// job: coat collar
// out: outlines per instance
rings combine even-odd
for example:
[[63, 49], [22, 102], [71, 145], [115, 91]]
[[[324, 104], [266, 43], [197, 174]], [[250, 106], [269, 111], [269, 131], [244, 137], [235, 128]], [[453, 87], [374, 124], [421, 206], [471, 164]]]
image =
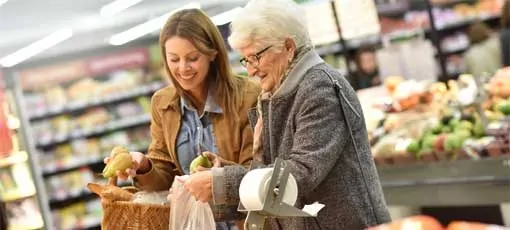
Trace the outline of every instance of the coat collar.
[[308, 51], [294, 67], [289, 73], [287, 78], [282, 84], [272, 97], [272, 98], [276, 98], [287, 94], [291, 92], [297, 87], [304, 77], [306, 72], [314, 66], [319, 64], [324, 63], [323, 59], [317, 54], [315, 50], [311, 49], [313, 50]]

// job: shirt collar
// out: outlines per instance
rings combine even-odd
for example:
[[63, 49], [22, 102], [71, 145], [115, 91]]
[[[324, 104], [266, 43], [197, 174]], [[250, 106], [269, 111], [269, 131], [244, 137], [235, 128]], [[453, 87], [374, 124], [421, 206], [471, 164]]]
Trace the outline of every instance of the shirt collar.
[[[208, 90], [206, 101], [204, 108], [204, 112], [215, 113], [221, 114], [223, 111], [222, 107], [217, 104], [214, 97], [215, 90], [211, 87]], [[181, 110], [181, 114], [184, 114], [185, 110], [194, 111], [196, 110], [189, 102], [182, 97], [180, 97]]]

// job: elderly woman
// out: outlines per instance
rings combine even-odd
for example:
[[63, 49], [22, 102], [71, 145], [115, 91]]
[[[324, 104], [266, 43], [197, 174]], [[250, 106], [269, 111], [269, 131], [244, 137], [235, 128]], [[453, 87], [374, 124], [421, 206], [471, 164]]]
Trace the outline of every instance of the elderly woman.
[[[247, 69], [250, 76], [259, 76], [263, 90], [260, 96], [257, 110], [251, 120], [254, 124], [254, 159], [270, 167], [277, 157], [282, 158], [297, 182], [299, 192], [296, 207], [301, 208], [316, 201], [325, 205], [316, 218], [286, 218], [265, 220], [272, 229], [336, 229], [357, 230], [391, 221], [371, 153], [361, 107], [354, 91], [340, 74], [326, 64], [313, 49], [300, 8], [290, 0], [254, 0], [249, 2], [232, 22], [232, 32], [228, 42], [243, 55], [241, 62]], [[201, 171], [192, 175], [184, 185], [194, 196], [203, 201], [213, 200], [217, 204], [230, 204], [239, 202], [239, 189], [240, 183], [247, 170], [238, 166], [226, 166], [206, 171]]]

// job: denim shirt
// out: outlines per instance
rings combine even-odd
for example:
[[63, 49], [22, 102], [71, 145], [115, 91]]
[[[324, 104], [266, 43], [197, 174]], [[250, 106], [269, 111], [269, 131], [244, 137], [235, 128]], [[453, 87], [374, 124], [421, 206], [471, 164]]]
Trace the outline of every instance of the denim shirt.
[[214, 136], [213, 127], [210, 114], [213, 113], [219, 114], [223, 113], [223, 109], [218, 105], [215, 102], [211, 93], [208, 93], [203, 113], [199, 115], [197, 110], [183, 98], [180, 99], [181, 105], [181, 111], [182, 121], [177, 138], [176, 149], [178, 160], [185, 174], [191, 173], [189, 167], [192, 160], [202, 152], [208, 151], [216, 154], [218, 152]]
[[[176, 148], [179, 163], [185, 174], [190, 174], [190, 169], [189, 167], [192, 160], [202, 152], [207, 151], [217, 154], [218, 150], [215, 141], [213, 127], [210, 114], [213, 113], [218, 114], [222, 114], [223, 110], [220, 106], [216, 104], [213, 97], [212, 90], [209, 90], [204, 108], [203, 114], [199, 115], [197, 110], [183, 98], [180, 99], [181, 105], [181, 112], [182, 120], [177, 139]], [[237, 229], [234, 222], [228, 221], [230, 222], [216, 222], [216, 230], [232, 230]]]

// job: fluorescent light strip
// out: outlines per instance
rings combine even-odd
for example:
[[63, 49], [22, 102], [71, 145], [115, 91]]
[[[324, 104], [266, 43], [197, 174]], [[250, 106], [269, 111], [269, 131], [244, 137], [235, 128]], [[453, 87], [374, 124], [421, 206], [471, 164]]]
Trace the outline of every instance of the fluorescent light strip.
[[214, 16], [212, 18], [213, 23], [218, 26], [226, 24], [232, 21], [232, 18], [236, 16], [242, 8], [240, 7], [236, 7], [236, 8], [229, 10]]
[[29, 45], [1, 59], [0, 60], [0, 65], [6, 67], [10, 67], [20, 63], [46, 50], [47, 49], [52, 47], [70, 38], [73, 34], [72, 29], [68, 28], [64, 28], [57, 31]]
[[130, 7], [135, 5], [141, 2], [143, 0], [117, 0], [103, 6], [100, 10], [100, 13], [101, 17], [109, 17], [119, 13], [125, 10]]
[[185, 9], [200, 8], [200, 4], [195, 2], [181, 7], [170, 12], [160, 16], [156, 18], [141, 24], [122, 32], [114, 35], [109, 39], [109, 43], [113, 45], [122, 45], [155, 31], [161, 29], [169, 16], [178, 11]]
[[6, 3], [7, 3], [8, 0], [0, 0], [0, 6], [1, 6]]

